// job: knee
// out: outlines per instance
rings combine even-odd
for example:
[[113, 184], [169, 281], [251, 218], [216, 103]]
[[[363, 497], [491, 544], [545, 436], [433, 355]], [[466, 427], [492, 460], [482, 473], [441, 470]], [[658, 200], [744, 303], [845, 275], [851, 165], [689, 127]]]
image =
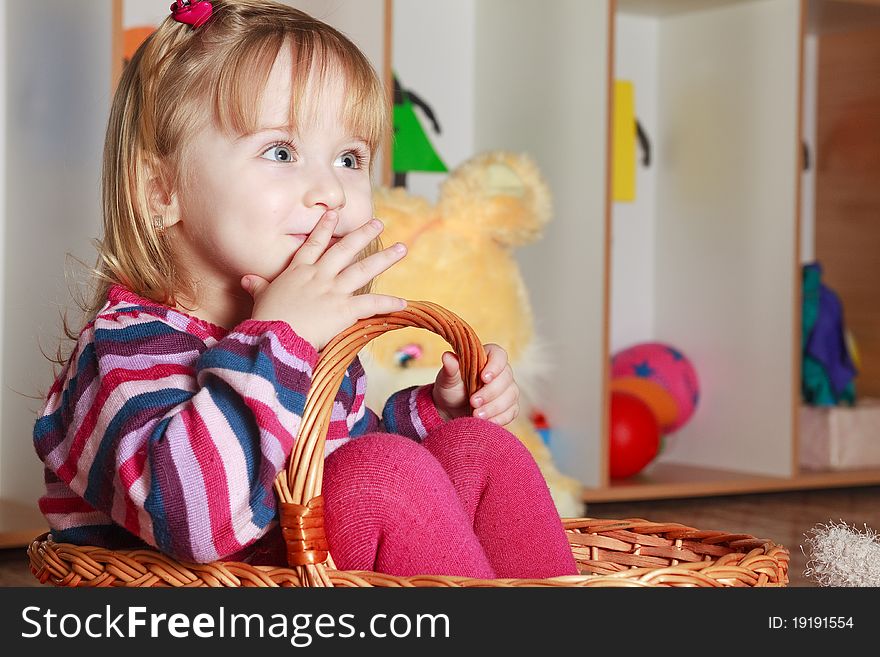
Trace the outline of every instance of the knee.
[[406, 462], [419, 459], [424, 449], [417, 443], [403, 436], [387, 433], [371, 433], [351, 440], [328, 456], [325, 462], [325, 469], [329, 466], [333, 469], [345, 468], [347, 470], [354, 470], [384, 471]]
[[329, 486], [337, 494], [367, 496], [374, 498], [399, 497], [420, 481], [442, 469], [434, 457], [421, 445], [406, 437], [385, 433], [372, 433], [353, 439], [332, 453], [325, 461], [325, 488]]
[[519, 439], [504, 427], [484, 419], [472, 417], [462, 417], [447, 422], [443, 427], [439, 429], [436, 438], [443, 444], [443, 448], [458, 451], [464, 451], [473, 458], [483, 456], [492, 460], [524, 456], [530, 456], [528, 451]]

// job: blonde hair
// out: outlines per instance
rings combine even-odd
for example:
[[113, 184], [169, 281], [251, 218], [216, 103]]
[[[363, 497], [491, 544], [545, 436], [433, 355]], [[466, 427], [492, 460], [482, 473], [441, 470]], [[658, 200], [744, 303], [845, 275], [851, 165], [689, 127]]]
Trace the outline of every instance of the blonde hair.
[[[300, 102], [311, 75], [317, 75], [318, 89], [328, 73], [340, 73], [347, 84], [343, 118], [375, 154], [389, 126], [388, 101], [381, 82], [364, 54], [342, 33], [298, 10], [270, 0], [213, 0], [213, 14], [207, 23], [195, 29], [169, 18], [138, 48], [124, 70], [115, 93], [106, 132], [103, 162], [103, 239], [96, 241], [99, 257], [94, 269], [91, 301], [81, 305], [87, 322], [104, 305], [109, 287], [116, 282], [142, 296], [170, 306], [195, 297], [194, 283], [175, 267], [171, 245], [150, 214], [150, 185], [157, 180], [162, 190], [173, 190], [175, 181], [185, 184], [190, 173], [182, 169], [188, 137], [210, 120], [230, 135], [238, 136], [256, 131], [260, 98], [280, 49], [290, 44], [293, 70], [290, 123], [296, 125]], [[365, 251], [371, 253], [382, 247], [376, 242]], [[72, 340], [78, 337], [68, 329], [65, 319], [65, 331]]]

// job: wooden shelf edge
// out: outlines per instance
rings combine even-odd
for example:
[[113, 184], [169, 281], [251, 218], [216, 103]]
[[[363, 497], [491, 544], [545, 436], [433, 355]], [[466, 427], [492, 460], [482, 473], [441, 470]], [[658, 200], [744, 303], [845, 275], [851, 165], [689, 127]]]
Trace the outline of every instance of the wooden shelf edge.
[[778, 492], [793, 490], [876, 485], [880, 485], [880, 468], [840, 471], [803, 471], [791, 477], [766, 475], [672, 464], [662, 464], [650, 472], [627, 480], [613, 481], [607, 488], [584, 488], [582, 500], [586, 503], [593, 503], [727, 495]]
[[48, 526], [36, 503], [28, 504], [8, 499], [0, 499], [0, 549], [27, 547], [35, 537], [44, 532], [48, 531]]

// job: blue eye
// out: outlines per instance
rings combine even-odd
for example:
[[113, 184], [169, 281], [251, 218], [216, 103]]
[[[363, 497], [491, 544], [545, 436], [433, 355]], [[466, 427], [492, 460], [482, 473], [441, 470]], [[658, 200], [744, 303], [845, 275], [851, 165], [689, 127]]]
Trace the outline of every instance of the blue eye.
[[294, 158], [294, 152], [292, 146], [288, 144], [275, 144], [265, 151], [260, 157], [278, 162], [291, 162]]
[[338, 157], [335, 164], [344, 168], [356, 169], [363, 168], [366, 164], [367, 160], [366, 156], [356, 151], [349, 151], [344, 153]]

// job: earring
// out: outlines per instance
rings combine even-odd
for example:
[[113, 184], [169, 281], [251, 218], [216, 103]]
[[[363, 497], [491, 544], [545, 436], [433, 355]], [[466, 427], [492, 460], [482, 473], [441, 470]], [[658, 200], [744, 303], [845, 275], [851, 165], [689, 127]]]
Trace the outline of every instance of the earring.
[[157, 232], [161, 232], [165, 229], [163, 216], [157, 215], [153, 215], [152, 219], [153, 225]]

